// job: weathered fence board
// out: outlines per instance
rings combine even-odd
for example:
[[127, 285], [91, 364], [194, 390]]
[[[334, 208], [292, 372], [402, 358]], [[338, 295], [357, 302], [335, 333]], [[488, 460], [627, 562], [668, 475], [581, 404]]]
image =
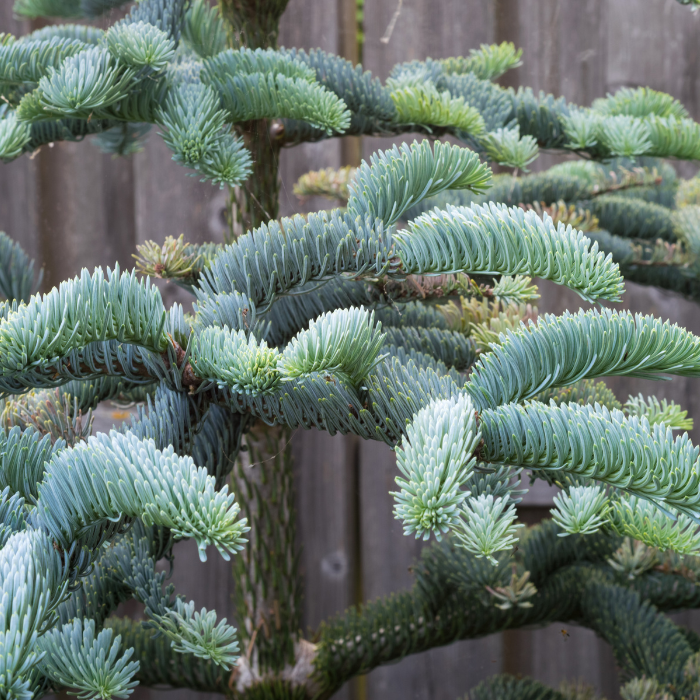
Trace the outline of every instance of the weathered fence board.
[[[149, 239], [162, 244], [167, 236], [177, 237], [184, 233], [186, 240], [196, 243], [211, 241], [222, 242], [227, 221], [221, 213], [226, 201], [226, 192], [200, 180], [181, 166], [172, 161], [171, 153], [157, 133], [158, 127], [153, 127], [143, 150], [133, 157], [133, 187], [135, 207], [133, 223], [135, 244], [140, 244]], [[176, 301], [185, 304], [191, 303], [191, 295], [172, 284], [160, 284], [167, 305]]]
[[[352, 437], [331, 436], [317, 431], [297, 431], [292, 442], [295, 461], [298, 540], [301, 546], [300, 569], [303, 580], [303, 604], [302, 629], [311, 636], [322, 621], [346, 609], [357, 601], [357, 440]], [[343, 55], [347, 48], [341, 41], [341, 18], [344, 2], [326, 2], [322, 11], [314, 0], [292, 0], [282, 18], [279, 42], [282, 46], [294, 46], [308, 50], [316, 48]], [[339, 167], [342, 163], [342, 144], [338, 138], [331, 141], [305, 145], [283, 150], [280, 157], [280, 214], [285, 215], [335, 206], [323, 198], [313, 198], [301, 203], [292, 191], [293, 185], [300, 176], [309, 171], [327, 167]], [[355, 684], [349, 684], [336, 695], [341, 700], [348, 700], [355, 695]]]
[[37, 190], [41, 193], [38, 203], [38, 226], [40, 246], [46, 262], [46, 286], [49, 288], [74, 275], [83, 267], [91, 270], [98, 265], [113, 267], [117, 260], [124, 267], [132, 267], [130, 255], [134, 248], [133, 223], [133, 193], [131, 173], [132, 162], [128, 160], [117, 161], [102, 153], [92, 144], [60, 142], [49, 148], [43, 148], [37, 155]]
[[[429, 57], [438, 58], [463, 54], [483, 43], [489, 43], [495, 39], [494, 4], [489, 2], [470, 2], [468, 8], [457, 0], [434, 2], [427, 0], [409, 0], [393, 2], [382, 0], [365, 0], [365, 43], [363, 49], [363, 66], [384, 81], [395, 63]], [[423, 542], [403, 536], [401, 525], [392, 516], [393, 500], [388, 491], [395, 490], [396, 467], [394, 454], [386, 445], [366, 442], [360, 445], [360, 541], [363, 598], [368, 601], [411, 586], [413, 581], [409, 568], [424, 546]], [[401, 698], [445, 700], [458, 697], [482, 679], [502, 670], [502, 645], [500, 635], [484, 640], [463, 642], [435, 650], [371, 672], [366, 678], [366, 697], [370, 700]], [[362, 155], [367, 159], [375, 150], [389, 147], [394, 142], [413, 141], [412, 134], [400, 139], [363, 138]]]

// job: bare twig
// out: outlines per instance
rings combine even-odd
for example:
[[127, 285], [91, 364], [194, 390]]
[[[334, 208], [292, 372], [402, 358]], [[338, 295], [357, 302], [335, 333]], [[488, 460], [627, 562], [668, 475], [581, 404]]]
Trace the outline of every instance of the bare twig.
[[390, 21], [384, 36], [381, 37], [380, 42], [387, 45], [390, 40], [394, 30], [397, 21], [402, 9], [403, 0], [399, 0], [397, 7]]

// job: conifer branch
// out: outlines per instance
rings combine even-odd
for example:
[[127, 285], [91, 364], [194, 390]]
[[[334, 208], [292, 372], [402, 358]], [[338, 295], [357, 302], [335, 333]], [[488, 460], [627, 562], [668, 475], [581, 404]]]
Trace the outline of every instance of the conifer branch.
[[35, 296], [0, 323], [0, 376], [8, 381], [44, 361], [52, 361], [95, 342], [117, 340], [121, 342], [135, 343], [155, 352], [164, 352], [168, 342], [164, 332], [166, 314], [158, 290], [151, 287], [148, 280], [144, 283], [137, 281], [134, 274], [120, 273], [117, 265], [114, 271], [108, 270], [107, 278], [99, 267], [91, 277], [85, 269], [81, 276], [62, 284], [44, 296]]
[[700, 339], [676, 325], [647, 316], [604, 309], [573, 314], [566, 313], [559, 317], [547, 314], [534, 325], [506, 333], [502, 343], [478, 361], [470, 378], [468, 389], [477, 407], [492, 407], [530, 398], [547, 388], [565, 386], [586, 378], [620, 375], [660, 379], [666, 374], [682, 376], [697, 376], [700, 371], [697, 360]]
[[695, 519], [699, 520], [700, 480], [695, 471], [699, 448], [693, 446], [686, 434], [674, 440], [670, 429], [661, 423], [651, 427], [646, 419], [632, 416], [627, 419], [622, 412], [597, 406], [571, 404], [545, 406], [534, 402], [523, 405], [509, 404], [493, 410], [488, 409], [479, 414], [483, 444], [477, 455], [480, 460], [489, 463], [558, 470], [611, 485], [648, 500], [662, 509], [671, 506]]
[[12, 241], [4, 232], [0, 232], [0, 295], [10, 302], [29, 302], [30, 298], [37, 290], [41, 284], [43, 276], [43, 270], [36, 274], [34, 261], [30, 259], [18, 243]]
[[120, 655], [120, 637], [113, 638], [113, 631], [105, 628], [96, 634], [95, 624], [92, 620], [84, 622], [78, 619], [72, 622], [51, 630], [38, 640], [38, 648], [43, 655], [38, 667], [41, 674], [47, 678], [54, 687], [68, 687], [79, 691], [79, 697], [88, 700], [95, 698], [127, 698], [138, 684], [133, 677], [140, 667], [137, 661], [129, 661], [133, 654], [133, 649], [128, 649]]
[[[243, 533], [247, 530], [245, 521], [236, 521], [239, 508], [225, 485], [218, 493], [214, 487], [214, 478], [206, 474], [206, 470], [197, 468], [189, 457], [177, 457], [171, 447], [157, 451], [152, 440], [139, 440], [133, 435], [121, 435], [112, 430], [109, 436], [101, 434], [71, 448], [56, 453], [46, 467], [44, 478], [38, 488], [37, 509], [38, 521], [63, 549], [69, 549], [73, 542], [82, 538], [92, 550], [104, 537], [102, 530], [104, 522], [127, 518], [142, 517], [145, 524], [159, 524], [170, 528], [176, 537], [193, 537], [197, 542], [201, 560], [206, 560], [206, 547], [213, 543], [225, 559], [241, 547]], [[67, 483], [73, 484], [77, 491], [75, 499], [65, 500]], [[94, 472], [94, 464], [100, 464], [100, 471]], [[69, 469], [76, 477], [68, 479]]]
[[[604, 299], [617, 300], [622, 289], [622, 283], [617, 266], [609, 256], [605, 257], [583, 234], [561, 224], [556, 229], [548, 215], [541, 219], [533, 212], [525, 213], [515, 207], [509, 210], [504, 205], [450, 207], [445, 211], [435, 210], [411, 222], [409, 230], [397, 232], [396, 239], [404, 270], [409, 273], [452, 272], [460, 270], [472, 273], [539, 276], [570, 287], [587, 300]], [[480, 232], [488, 233], [488, 237], [478, 236]], [[453, 239], [448, 245], [448, 237]]]

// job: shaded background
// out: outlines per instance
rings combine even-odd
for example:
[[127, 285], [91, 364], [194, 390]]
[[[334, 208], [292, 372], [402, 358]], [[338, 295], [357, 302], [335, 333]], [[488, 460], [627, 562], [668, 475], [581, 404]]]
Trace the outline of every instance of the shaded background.
[[[696, 119], [700, 118], [698, 67], [700, 16], [669, 0], [403, 0], [391, 40], [381, 42], [399, 0], [364, 0], [364, 43], [358, 47], [354, 0], [291, 0], [282, 22], [280, 45], [323, 49], [357, 60], [383, 80], [397, 61], [462, 55], [481, 44], [510, 40], [524, 49], [523, 65], [500, 80], [506, 86], [529, 85], [584, 105], [623, 86], [648, 86], [677, 96]], [[154, 131], [142, 152], [128, 159], [111, 158], [89, 144], [59, 143], [0, 168], [0, 226], [44, 266], [46, 289], [86, 267], [119, 265], [130, 268], [136, 244], [183, 233], [189, 241], [223, 240], [226, 192], [198, 182], [170, 160], [170, 153]], [[390, 492], [396, 471], [393, 454], [385, 445], [313, 432], [295, 434], [298, 516], [305, 581], [304, 626], [312, 631], [327, 617], [349, 606], [411, 585], [410, 566], [423, 544], [402, 536], [400, 524], [392, 519]], [[611, 699], [618, 697], [615, 664], [609, 647], [588, 630], [559, 624], [535, 630], [517, 630], [432, 651], [377, 670], [345, 687], [337, 696], [346, 700], [455, 700], [484, 677], [503, 671], [526, 674], [556, 686], [564, 679], [582, 678]], [[282, 153], [282, 215], [301, 208], [291, 191], [295, 179], [307, 170], [352, 163], [391, 143], [385, 138], [342, 139], [301, 146]], [[179, 592], [231, 618], [231, 566], [216, 556], [201, 566], [193, 543], [178, 544], [174, 580]], [[623, 307], [668, 318], [700, 334], [700, 307], [671, 294], [628, 284]], [[641, 391], [676, 400], [687, 408], [700, 427], [700, 381], [685, 378], [666, 383], [616, 379], [609, 382], [621, 398]], [[540, 312], [579, 308], [578, 296], [543, 282]], [[552, 493], [539, 489], [531, 491], [521, 510], [522, 517], [532, 524], [547, 515]], [[41, 25], [13, 19], [10, 0], [1, 0], [0, 32], [25, 33]], [[207, 694], [173, 690], [166, 695], [177, 700], [203, 700]], [[172, 285], [162, 285], [166, 303], [187, 298]], [[123, 416], [106, 406], [99, 414], [102, 427]], [[674, 617], [692, 626], [700, 632], [700, 616], [685, 612]], [[134, 698], [163, 698], [163, 691], [141, 689]], [[534, 165], [539, 170], [555, 162], [555, 156], [543, 154]], [[678, 169], [688, 177], [696, 168], [682, 163]], [[324, 204], [323, 200], [305, 204], [307, 210]]]

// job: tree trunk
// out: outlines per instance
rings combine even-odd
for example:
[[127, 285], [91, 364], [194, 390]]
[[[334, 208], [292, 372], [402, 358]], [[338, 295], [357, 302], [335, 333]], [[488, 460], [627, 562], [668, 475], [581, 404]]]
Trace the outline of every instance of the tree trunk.
[[[253, 161], [253, 170], [248, 180], [242, 186], [231, 189], [229, 200], [229, 239], [233, 240], [247, 231], [251, 230], [270, 220], [277, 218], [279, 213], [279, 181], [278, 166], [283, 134], [280, 121], [253, 120], [236, 127], [251, 153]], [[233, 48], [244, 47], [251, 49], [277, 48], [280, 18], [286, 7], [288, 0], [219, 0], [219, 7], [227, 34], [229, 46]]]

